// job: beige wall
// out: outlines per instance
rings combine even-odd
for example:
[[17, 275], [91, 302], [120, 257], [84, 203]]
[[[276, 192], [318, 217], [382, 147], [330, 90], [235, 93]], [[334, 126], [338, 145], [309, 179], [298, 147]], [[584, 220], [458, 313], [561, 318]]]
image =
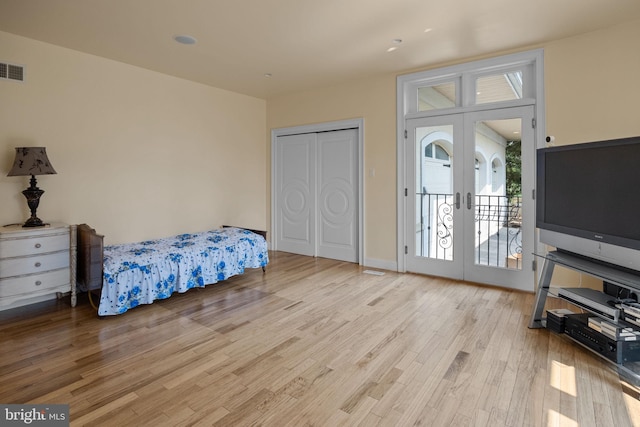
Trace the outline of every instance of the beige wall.
[[364, 205], [365, 258], [379, 260], [395, 260], [396, 179], [395, 92], [395, 74], [364, 79], [345, 85], [318, 89], [294, 94], [268, 100], [267, 117], [268, 130], [287, 127], [358, 118], [364, 118]]
[[15, 146], [46, 146], [49, 157], [58, 174], [38, 177], [38, 186], [45, 191], [37, 215], [45, 221], [62, 221], [70, 223], [88, 223], [104, 235], [107, 243], [125, 242], [217, 227], [225, 223], [261, 228], [266, 228], [266, 199], [264, 179], [266, 175], [266, 101], [202, 85], [113, 61], [0, 32], [0, 60], [26, 66], [26, 83], [0, 81], [0, 224], [23, 222], [29, 215], [26, 201], [20, 192], [28, 186], [28, 178], [5, 176], [13, 163]]
[[[640, 38], [640, 22], [636, 21], [600, 31], [542, 45], [545, 52], [545, 79], [547, 134], [554, 135], [558, 144], [573, 143], [608, 138], [640, 135], [639, 105], [640, 99], [640, 84], [636, 76], [640, 71], [640, 55], [637, 43]], [[358, 117], [363, 117], [365, 121], [364, 155], [365, 215], [365, 258], [386, 262], [396, 262], [396, 164], [395, 115], [396, 107], [395, 90], [396, 74], [373, 78], [369, 78], [335, 87], [317, 89], [270, 99], [267, 105], [267, 128], [270, 129]], [[578, 282], [584, 279], [566, 274], [567, 280]], [[371, 176], [370, 169], [375, 169], [375, 176]]]
[[545, 82], [547, 121], [547, 134], [556, 136], [555, 143], [559, 145], [640, 135], [640, 50], [638, 46], [640, 39], [640, 20], [575, 37], [554, 42], [545, 46]]

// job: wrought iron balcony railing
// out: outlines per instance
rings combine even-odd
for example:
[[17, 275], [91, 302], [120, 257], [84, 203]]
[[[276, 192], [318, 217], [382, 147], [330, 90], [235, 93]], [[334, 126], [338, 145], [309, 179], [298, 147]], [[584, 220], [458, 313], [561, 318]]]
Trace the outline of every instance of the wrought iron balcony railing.
[[[490, 195], [476, 195], [474, 204], [475, 238], [475, 263], [483, 265], [521, 269], [522, 236], [520, 227], [522, 220], [521, 198]], [[438, 194], [422, 192], [416, 194], [418, 211], [415, 216], [420, 220], [416, 227], [416, 255], [426, 257], [445, 260], [453, 258], [453, 222], [454, 196], [450, 194]]]

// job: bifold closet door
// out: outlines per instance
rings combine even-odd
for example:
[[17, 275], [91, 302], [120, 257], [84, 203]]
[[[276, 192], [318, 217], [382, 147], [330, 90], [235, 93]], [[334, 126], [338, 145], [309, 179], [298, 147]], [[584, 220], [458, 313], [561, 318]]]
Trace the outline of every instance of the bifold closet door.
[[357, 221], [358, 161], [357, 155], [358, 139], [357, 129], [335, 131], [285, 136], [278, 137], [276, 147], [276, 168], [275, 172], [276, 188], [276, 249], [311, 256], [318, 256], [352, 262], [357, 262], [358, 225]]
[[317, 133], [317, 170], [318, 184], [317, 188], [318, 220], [318, 256], [352, 262], [357, 262], [357, 205], [358, 176], [357, 171], [358, 160], [357, 155], [357, 129]]
[[276, 217], [277, 225], [276, 246], [277, 250], [311, 256], [315, 256], [316, 252], [315, 229], [316, 206], [315, 202], [316, 174], [316, 134], [303, 134], [299, 135], [282, 136], [277, 138], [276, 151]]

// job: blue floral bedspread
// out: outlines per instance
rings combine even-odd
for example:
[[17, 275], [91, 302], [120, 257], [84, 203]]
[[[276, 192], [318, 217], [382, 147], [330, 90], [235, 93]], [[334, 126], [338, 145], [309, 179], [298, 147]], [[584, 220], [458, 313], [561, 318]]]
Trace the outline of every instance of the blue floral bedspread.
[[103, 264], [103, 285], [98, 314], [102, 316], [121, 314], [141, 304], [150, 304], [155, 300], [168, 298], [175, 292], [185, 292], [189, 289], [215, 283], [244, 272], [245, 268], [254, 268], [265, 267], [268, 262], [267, 241], [261, 236], [247, 230], [229, 227], [195, 234], [183, 234], [172, 237], [129, 244], [105, 246]]

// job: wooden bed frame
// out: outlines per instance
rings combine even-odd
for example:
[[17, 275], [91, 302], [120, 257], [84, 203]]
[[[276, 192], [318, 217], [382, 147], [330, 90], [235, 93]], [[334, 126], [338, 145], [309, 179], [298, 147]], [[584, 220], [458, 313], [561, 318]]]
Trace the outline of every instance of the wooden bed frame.
[[98, 290], [102, 289], [103, 271], [103, 260], [104, 236], [97, 234], [95, 230], [86, 224], [81, 224], [77, 226], [77, 277], [76, 283], [82, 287], [82, 289], [87, 291]]
[[[104, 236], [96, 233], [95, 229], [92, 228], [86, 224], [79, 224], [77, 228], [77, 285], [88, 292], [91, 298], [92, 291], [98, 291], [102, 289], [103, 281], [103, 262]], [[250, 231], [260, 235], [266, 240], [267, 236], [267, 231], [236, 227]], [[224, 228], [236, 226], [223, 225]], [[262, 267], [263, 272], [266, 272], [265, 267]], [[90, 300], [93, 306], [93, 301]]]
[[226, 225], [222, 225], [223, 228], [233, 227], [242, 229], [250, 231], [256, 234], [261, 235], [266, 241], [267, 239], [267, 231], [261, 230], [251, 229], [242, 227]]

